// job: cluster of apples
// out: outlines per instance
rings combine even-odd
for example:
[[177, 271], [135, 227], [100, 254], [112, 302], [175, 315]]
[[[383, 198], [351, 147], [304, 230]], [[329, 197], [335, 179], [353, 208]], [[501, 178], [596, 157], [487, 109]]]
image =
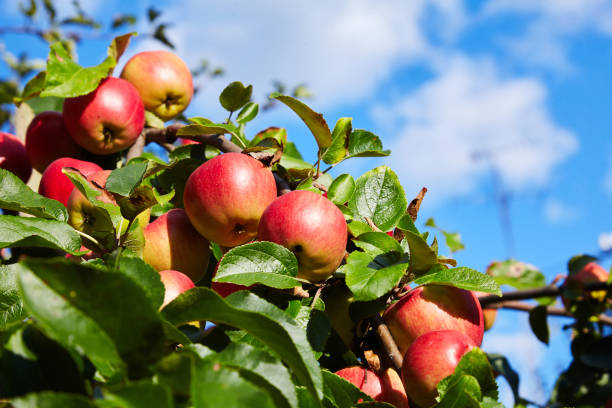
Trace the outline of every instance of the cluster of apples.
[[[190, 280], [177, 281], [177, 293], [187, 290], [203, 277], [209, 260], [209, 242], [215, 242], [225, 249], [231, 248], [256, 239], [273, 242], [284, 246], [293, 252], [298, 260], [298, 277], [313, 282], [325, 280], [335, 271], [342, 261], [347, 243], [347, 225], [341, 212], [331, 201], [319, 194], [308, 191], [294, 191], [278, 197], [273, 173], [259, 161], [245, 154], [237, 153], [225, 153], [206, 161], [192, 173], [186, 182], [183, 199], [185, 209], [174, 209], [156, 219], [145, 228], [144, 260], [159, 271], [170, 270], [186, 275]], [[213, 282], [212, 288], [224, 296], [244, 288], [239, 285]]]
[[474, 292], [443, 285], [424, 285], [411, 290], [384, 311], [383, 317], [403, 357], [401, 377], [393, 370], [389, 369], [380, 373], [375, 373], [358, 366], [345, 368], [335, 373], [354, 384], [378, 401], [387, 402], [402, 408], [409, 407], [408, 397], [420, 407], [429, 407], [435, 403], [438, 382], [453, 373], [462, 356], [474, 347], [480, 346], [483, 338], [484, 326], [483, 312], [477, 297]]
[[[172, 119], [185, 110], [193, 95], [193, 84], [190, 70], [180, 58], [168, 51], [148, 51], [136, 54], [126, 64], [120, 77], [108, 77], [102, 80], [95, 90], [85, 95], [65, 99], [62, 112], [46, 111], [35, 116], [28, 127], [24, 143], [15, 136], [7, 133], [0, 133], [0, 166], [16, 174], [26, 183], [29, 179], [33, 168], [43, 174], [56, 159], [64, 158], [83, 159], [88, 155], [109, 155], [130, 147], [142, 132], [145, 124], [145, 109], [165, 121]], [[59, 200], [66, 204], [67, 200]]]

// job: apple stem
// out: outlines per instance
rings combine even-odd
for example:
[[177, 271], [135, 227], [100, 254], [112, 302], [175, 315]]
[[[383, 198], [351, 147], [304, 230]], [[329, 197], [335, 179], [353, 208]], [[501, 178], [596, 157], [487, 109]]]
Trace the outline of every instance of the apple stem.
[[89, 235], [81, 231], [74, 229], [81, 237], [85, 238], [96, 246], [98, 250], [97, 252], [101, 253], [106, 252], [104, 248], [96, 239]]

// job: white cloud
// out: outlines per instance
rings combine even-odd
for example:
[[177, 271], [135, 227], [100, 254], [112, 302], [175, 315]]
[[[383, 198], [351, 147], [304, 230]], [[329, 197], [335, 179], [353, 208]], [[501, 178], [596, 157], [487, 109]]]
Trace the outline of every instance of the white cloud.
[[471, 60], [462, 56], [446, 57], [446, 63], [435, 78], [395, 103], [375, 108], [374, 115], [382, 123], [400, 131], [391, 146], [393, 153], [390, 159], [391, 167], [397, 170], [407, 191], [415, 191], [423, 185], [428, 187], [431, 199], [468, 194], [474, 191], [483, 177], [490, 177], [492, 170], [505, 186], [516, 190], [542, 186], [549, 181], [553, 168], [577, 149], [578, 142], [574, 134], [555, 124], [546, 107], [546, 89], [539, 80], [532, 78], [505, 79], [499, 74], [494, 62], [487, 60]]
[[612, 3], [607, 0], [492, 0], [483, 7], [481, 17], [485, 19], [494, 16], [512, 14], [531, 17], [524, 32], [518, 37], [505, 37], [501, 41], [517, 59], [527, 64], [550, 68], [563, 73], [571, 72], [573, 67], [568, 54], [568, 39], [585, 32], [593, 32], [607, 36], [612, 36]]
[[545, 202], [543, 210], [544, 215], [547, 220], [552, 223], [557, 223], [571, 221], [576, 219], [579, 217], [579, 213], [577, 209], [563, 202], [556, 199], [550, 199]]
[[[290, 85], [306, 82], [315, 93], [317, 105], [322, 108], [341, 102], [350, 102], [367, 97], [400, 65], [426, 58], [430, 47], [421, 26], [425, 11], [434, 9], [453, 30], [458, 31], [464, 16], [461, 0], [439, 0], [430, 5], [426, 0], [378, 2], [374, 3], [360, 0], [348, 2], [284, 2], [277, 0], [263, 0], [255, 2], [220, 1], [202, 2], [195, 0], [186, 0], [179, 6], [168, 8], [164, 13], [164, 18], [178, 23], [169, 28], [169, 34], [176, 43], [177, 53], [194, 66], [203, 57], [227, 69], [223, 81], [205, 84], [212, 95], [229, 81], [237, 80], [253, 84], [258, 96], [271, 90], [271, 80], [278, 79]], [[208, 108], [205, 101], [195, 100], [200, 108]], [[149, 48], [154, 43], [148, 43], [142, 48]]]

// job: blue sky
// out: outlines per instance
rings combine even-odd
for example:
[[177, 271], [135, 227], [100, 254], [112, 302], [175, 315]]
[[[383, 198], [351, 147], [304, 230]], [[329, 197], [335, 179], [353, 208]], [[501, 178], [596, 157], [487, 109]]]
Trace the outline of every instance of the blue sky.
[[[431, 215], [443, 229], [461, 232], [466, 249], [455, 254], [460, 264], [483, 271], [491, 261], [513, 257], [540, 267], [549, 279], [566, 271], [565, 263], [574, 253], [599, 253], [598, 239], [612, 229], [610, 207], [612, 196], [612, 116], [610, 112], [612, 89], [612, 1], [600, 0], [502, 0], [477, 1], [445, 0], [318, 2], [248, 1], [209, 1], [186, 0], [156, 2], [165, 19], [175, 23], [167, 32], [177, 45], [176, 53], [194, 67], [202, 57], [225, 68], [227, 74], [219, 80], [202, 80], [201, 90], [186, 113], [221, 121], [225, 118], [216, 98], [225, 84], [236, 79], [254, 85], [256, 99], [261, 102], [276, 78], [292, 86], [305, 81], [316, 96], [308, 102], [317, 111], [323, 112], [331, 128], [339, 117], [352, 116], [354, 127], [374, 131], [393, 152], [391, 158], [359, 160], [338, 165], [336, 175], [347, 171], [356, 176], [377, 165], [387, 164], [397, 172], [410, 198], [424, 185], [430, 190], [421, 209], [419, 227]], [[505, 352], [522, 374], [522, 394], [543, 402], [549, 393], [556, 374], [569, 360], [567, 333], [559, 333], [547, 349], [528, 332], [527, 316], [516, 312], [503, 312], [496, 327], [485, 337], [484, 350]], [[270, 125], [283, 126], [308, 159], [314, 159], [314, 141], [303, 124], [288, 109], [281, 107], [262, 115], [246, 129], [252, 134]], [[118, 11], [144, 14], [149, 1], [83, 0], [84, 9], [106, 22]], [[13, 54], [26, 49], [31, 56], [46, 57], [47, 48], [38, 39], [6, 34], [0, 40]], [[80, 62], [87, 66], [102, 60], [108, 38], [86, 40], [79, 50]], [[16, 2], [4, 0], [0, 26], [14, 26], [24, 22], [16, 10]], [[511, 242], [500, 221], [499, 194], [508, 197], [508, 214]], [[142, 36], [133, 42], [127, 57], [140, 50], [161, 48], [159, 44]], [[70, 9], [70, 0], [59, 1], [60, 13]], [[563, 321], [550, 319], [557, 333]], [[146, 33], [146, 25], [136, 30]], [[504, 402], [510, 401], [505, 389]]]

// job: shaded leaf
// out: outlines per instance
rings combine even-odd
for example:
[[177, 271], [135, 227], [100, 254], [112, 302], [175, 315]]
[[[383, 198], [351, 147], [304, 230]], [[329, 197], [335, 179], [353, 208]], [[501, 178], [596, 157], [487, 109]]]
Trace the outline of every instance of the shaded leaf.
[[0, 169], [0, 208], [27, 213], [37, 217], [54, 219], [59, 221], [66, 222], [68, 218], [67, 209], [59, 202], [42, 196], [34, 191], [20, 180], [17, 176], [5, 169]]
[[24, 319], [27, 315], [23, 308], [23, 304], [19, 294], [17, 282], [18, 264], [14, 264], [12, 265], [0, 265], [0, 331], [4, 331], [11, 325]]
[[415, 274], [420, 275], [427, 272], [435, 265], [436, 265], [438, 260], [436, 252], [430, 247], [422, 236], [409, 230], [403, 230], [410, 252], [411, 270]]
[[314, 136], [320, 150], [327, 148], [332, 144], [332, 136], [328, 126], [322, 114], [315, 112], [305, 104], [298, 100], [292, 97], [278, 93], [272, 93], [269, 98], [278, 100], [282, 102], [294, 111], [304, 122], [308, 127]]
[[38, 218], [25, 217], [4, 215], [0, 215], [0, 248], [23, 247], [41, 247], [58, 249], [69, 253], [73, 255], [80, 255], [81, 239], [78, 233], [69, 225], [63, 222]]
[[548, 345], [549, 343], [549, 330], [547, 322], [547, 310], [546, 306], [539, 305], [529, 311], [529, 320], [530, 326], [536, 338], [542, 342]]
[[93, 408], [95, 405], [87, 398], [83, 396], [74, 394], [60, 393], [45, 391], [47, 392], [34, 393], [12, 400], [11, 403], [15, 408]]
[[323, 161], [328, 164], [335, 164], [345, 159], [348, 154], [348, 138], [352, 131], [352, 118], [340, 118], [336, 123], [332, 132], [332, 141], [330, 146], [325, 151], [322, 156]]
[[226, 86], [220, 95], [219, 100], [222, 106], [227, 110], [231, 112], [237, 111], [244, 106], [250, 101], [252, 93], [252, 85], [244, 86], [240, 81], [235, 81]]

